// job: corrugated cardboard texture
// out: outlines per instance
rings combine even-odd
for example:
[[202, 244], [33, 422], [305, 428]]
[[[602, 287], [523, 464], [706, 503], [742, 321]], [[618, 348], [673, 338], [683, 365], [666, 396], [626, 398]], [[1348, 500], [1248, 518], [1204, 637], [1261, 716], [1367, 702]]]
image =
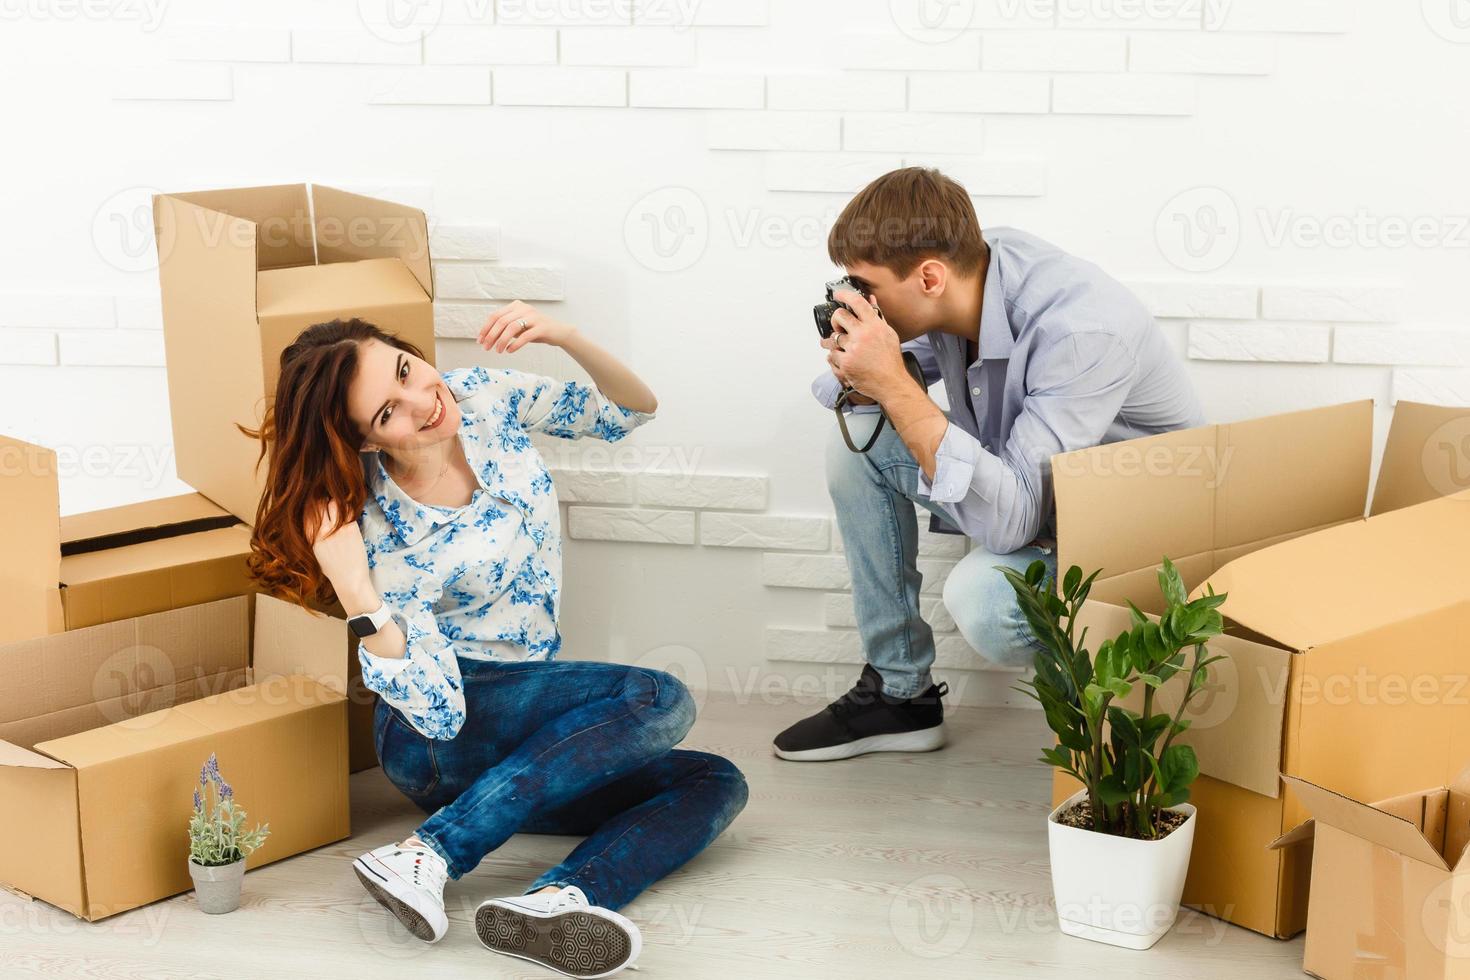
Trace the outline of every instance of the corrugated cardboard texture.
[[[119, 721], [129, 716], [130, 696], [147, 705], [149, 692], [187, 683], [217, 683], [219, 690], [230, 683], [228, 675], [243, 671], [248, 665], [247, 599], [235, 598], [0, 646], [0, 722], [12, 723], [70, 712], [74, 723], [94, 727], [98, 714], [75, 710], [96, 706], [107, 721]], [[116, 717], [107, 717], [109, 708], [116, 710]]]
[[[99, 919], [191, 888], [184, 831], [187, 826], [200, 766], [213, 751], [251, 823], [270, 822], [271, 834], [264, 846], [247, 861], [251, 869], [344, 837], [349, 833], [345, 701], [305, 677], [280, 678], [126, 722], [119, 730], [101, 729], [42, 745], [43, 750], [76, 764], [88, 919]], [[132, 800], [132, 806], [119, 808], [119, 800]]]
[[[264, 467], [256, 471], [260, 445], [235, 429], [236, 423], [258, 429], [274, 389], [281, 351], [308, 325], [337, 317], [362, 316], [416, 344], [433, 362], [432, 279], [422, 280], [428, 265], [427, 228], [421, 211], [324, 189], [319, 206], [336, 222], [351, 205], [369, 209], [354, 217], [368, 220], [346, 226], [331, 240], [324, 224], [318, 241], [304, 184], [154, 197], [155, 232], [159, 245], [167, 369], [178, 475], [227, 510], [253, 525], [264, 480]], [[373, 256], [354, 263], [347, 258], [357, 253]]]
[[[1057, 505], [1059, 568], [1079, 565], [1087, 572], [1102, 568], [1091, 595], [1100, 601], [1118, 603], [1129, 597], [1146, 612], [1162, 612], [1162, 600], [1151, 576], [1166, 555], [1176, 564], [1190, 589], [1226, 561], [1260, 547], [1363, 516], [1372, 449], [1372, 401], [1368, 400], [1235, 423], [1210, 425], [1060, 454], [1052, 460]], [[1310, 474], [1307, 479], [1282, 479], [1283, 474]]]
[[347, 688], [347, 660], [344, 655], [349, 631], [342, 619], [326, 615], [314, 615], [289, 603], [262, 594], [257, 597], [254, 678], [257, 685], [272, 677], [294, 675], [307, 676], [345, 697]]
[[[379, 258], [396, 258], [412, 272], [423, 292], [432, 298], [435, 294], [426, 218], [421, 210], [332, 188], [318, 184], [312, 188], [319, 261], [324, 264]], [[360, 223], [365, 216], [380, 227], [379, 234], [364, 240], [361, 236], [343, 234], [355, 222]]]
[[1470, 489], [1470, 471], [1466, 468], [1470, 455], [1470, 409], [1399, 401], [1394, 406], [1393, 418], [1375, 487], [1371, 513], [1378, 514]]
[[1230, 593], [1220, 611], [1231, 620], [1294, 650], [1308, 650], [1393, 622], [1423, 615], [1464, 599], [1470, 592], [1470, 582], [1464, 574], [1466, 553], [1470, 553], [1470, 495], [1469, 491], [1290, 540], [1238, 558], [1208, 578], [1216, 591]]
[[250, 552], [250, 529], [241, 523], [233, 526], [64, 557], [61, 566], [67, 627], [73, 629], [248, 593], [253, 589], [246, 562]]
[[[264, 474], [253, 471], [260, 446], [233, 427], [237, 421], [252, 427], [259, 425], [265, 393], [255, 312], [257, 226], [249, 220], [191, 203], [182, 195], [154, 197], [156, 240], [161, 243], [159, 267], [167, 374], [178, 477], [248, 523], [253, 522]], [[276, 253], [262, 250], [262, 263]], [[280, 233], [279, 241], [290, 242], [289, 233]], [[198, 195], [202, 200], [213, 201], [216, 195]]]
[[77, 554], [160, 537], [172, 537], [184, 532], [180, 528], [198, 529], [197, 524], [228, 525], [239, 521], [199, 493], [190, 493], [62, 517], [61, 524], [63, 551], [67, 554]]
[[1409, 980], [1460, 977], [1470, 974], [1470, 944], [1466, 940], [1464, 902], [1470, 891], [1463, 866], [1459, 848], [1466, 832], [1456, 824], [1466, 799], [1457, 788], [1432, 788], [1370, 805], [1286, 776], [1293, 789], [1310, 806], [1315, 847], [1304, 970], [1319, 977], [1400, 977]]
[[0, 508], [0, 541], [4, 541], [4, 560], [0, 562], [0, 642], [29, 638], [56, 631], [54, 591], [59, 583], [60, 540], [57, 460], [54, 451], [0, 435], [0, 490], [4, 503]]
[[[38, 742], [34, 749], [0, 743], [0, 881], [93, 920], [189, 889], [184, 836], [200, 765], [214, 751], [252, 821], [271, 822], [271, 837], [249, 861], [252, 868], [348, 835], [346, 704], [341, 692], [302, 675], [272, 676], [259, 685], [241, 686], [242, 670], [149, 687], [136, 696], [162, 699], [169, 707]], [[247, 640], [246, 596], [51, 637], [21, 651], [56, 664], [44, 689], [71, 703], [112, 676], [107, 665], [116, 665], [123, 680], [146, 675], [138, 665], [233, 661]], [[313, 637], [329, 645], [337, 657], [321, 656], [313, 667], [340, 689], [345, 622], [315, 619], [303, 610], [261, 596], [268, 624], [258, 631], [257, 651], [267, 665], [290, 663], [293, 645]], [[96, 722], [96, 703], [73, 708], [74, 715]], [[224, 689], [208, 684], [223, 677]]]

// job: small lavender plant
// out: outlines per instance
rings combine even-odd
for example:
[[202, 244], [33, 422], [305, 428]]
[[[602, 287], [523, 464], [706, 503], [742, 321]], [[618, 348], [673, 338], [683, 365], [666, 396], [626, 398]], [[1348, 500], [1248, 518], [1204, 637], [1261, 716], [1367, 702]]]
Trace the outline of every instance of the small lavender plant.
[[243, 859], [263, 844], [269, 833], [268, 823], [248, 831], [244, 829], [246, 814], [234, 800], [232, 787], [222, 779], [216, 756], [212, 753], [201, 769], [198, 788], [193, 793], [194, 812], [189, 823], [190, 861], [202, 866], [224, 866]]

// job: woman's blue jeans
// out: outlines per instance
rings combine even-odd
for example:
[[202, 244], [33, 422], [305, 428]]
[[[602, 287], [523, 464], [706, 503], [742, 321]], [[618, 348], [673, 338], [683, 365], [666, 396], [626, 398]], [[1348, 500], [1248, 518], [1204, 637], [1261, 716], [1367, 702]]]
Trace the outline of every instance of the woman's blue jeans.
[[593, 903], [615, 910], [702, 851], [729, 825], [748, 799], [745, 778], [731, 762], [716, 755], [672, 748], [687, 734], [695, 718], [695, 704], [680, 680], [661, 671], [606, 663], [566, 661], [512, 663], [460, 660], [467, 714], [463, 727], [452, 740], [427, 740], [379, 698], [374, 729], [379, 760], [390, 781], [430, 816], [415, 833], [446, 860], [451, 878], [460, 878], [517, 832], [586, 836], [565, 860], [536, 880], [526, 893], [551, 885], [579, 887]]

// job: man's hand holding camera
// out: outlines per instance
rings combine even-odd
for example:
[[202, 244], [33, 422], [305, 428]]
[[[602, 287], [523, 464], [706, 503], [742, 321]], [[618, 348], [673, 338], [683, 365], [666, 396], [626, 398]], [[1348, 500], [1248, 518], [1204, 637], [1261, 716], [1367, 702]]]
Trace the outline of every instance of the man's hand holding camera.
[[835, 299], [853, 310], [839, 308], [832, 313], [833, 334], [820, 342], [828, 351], [827, 359], [837, 379], [871, 400], [882, 403], [901, 386], [911, 389], [917, 388], [904, 365], [899, 338], [864, 296], [854, 291], [844, 290], [833, 293]]
[[832, 298], [850, 309], [839, 308], [831, 313], [832, 333], [820, 342], [828, 350], [827, 361], [838, 380], [880, 405], [927, 477], [932, 480], [935, 473], [935, 456], [949, 423], [946, 416], [908, 372], [904, 364], [899, 336], [868, 300], [856, 291], [844, 289], [833, 292]]

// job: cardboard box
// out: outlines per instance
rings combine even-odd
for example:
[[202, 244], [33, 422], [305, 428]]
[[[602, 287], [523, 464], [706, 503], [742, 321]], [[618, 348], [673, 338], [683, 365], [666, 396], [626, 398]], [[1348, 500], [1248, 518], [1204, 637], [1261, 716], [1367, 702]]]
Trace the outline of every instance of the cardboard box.
[[4, 541], [4, 560], [0, 562], [0, 643], [58, 632], [64, 627], [59, 581], [60, 545], [58, 476], [56, 453], [46, 448], [0, 436], [0, 476], [4, 485], [4, 506], [0, 506], [0, 541]]
[[1280, 842], [1285, 846], [1310, 837], [1315, 839], [1303, 971], [1327, 980], [1373, 977], [1433, 980], [1470, 977], [1470, 912], [1465, 901], [1470, 892], [1470, 775], [1467, 771], [1449, 785], [1416, 792], [1369, 805], [1288, 775], [1284, 778], [1315, 818]]
[[[241, 595], [252, 597], [259, 591], [248, 573], [250, 527], [200, 494], [186, 494], [60, 518], [55, 453], [47, 449], [0, 436], [0, 474], [8, 507], [0, 509], [0, 532], [13, 544], [0, 568], [0, 644]], [[378, 765], [373, 735], [374, 697], [362, 684], [356, 637], [346, 634], [350, 730], [350, 771], [358, 772]], [[318, 611], [344, 617], [340, 605]]]
[[153, 203], [161, 289], [167, 372], [178, 477], [247, 523], [254, 524], [266, 470], [256, 469], [260, 444], [237, 430], [236, 423], [258, 429], [278, 378], [280, 353], [309, 325], [335, 318], [361, 317], [417, 345], [431, 362], [434, 357], [433, 310], [434, 287], [426, 218], [420, 210], [324, 187], [300, 184], [154, 196]]
[[[1278, 781], [1282, 771], [1361, 799], [1381, 799], [1443, 782], [1470, 753], [1470, 700], [1445, 689], [1465, 673], [1458, 639], [1470, 632], [1470, 577], [1463, 575], [1464, 555], [1470, 552], [1470, 492], [1438, 497], [1457, 487], [1458, 449], [1445, 455], [1440, 441], [1470, 428], [1470, 410], [1400, 403], [1395, 412], [1369, 517], [1364, 518], [1372, 453], [1373, 402], [1364, 401], [1240, 422], [1200, 427], [1058, 455], [1052, 459], [1058, 511], [1059, 567], [1103, 568], [1079, 617], [1092, 647], [1129, 626], [1128, 599], [1153, 616], [1162, 609], [1155, 571], [1167, 554], [1195, 596], [1208, 584], [1230, 596], [1221, 608], [1228, 632], [1209, 647], [1231, 659], [1215, 665], [1210, 689], [1191, 706], [1192, 727], [1182, 740], [1194, 745], [1203, 773], [1191, 791], [1199, 821], [1184, 902], [1265, 935], [1289, 937], [1305, 927], [1311, 858], [1309, 842], [1268, 851], [1268, 844], [1307, 819], [1300, 801]], [[1052, 793], [1058, 803], [1077, 788], [1074, 780], [1057, 774]], [[1164, 689], [1158, 704], [1177, 705], [1178, 692]]]
[[251, 869], [349, 836], [344, 623], [264, 596], [258, 597], [252, 648], [247, 596], [237, 597], [0, 646], [0, 880], [13, 889], [93, 921], [190, 889], [186, 831], [200, 766], [213, 751], [253, 822], [269, 822], [272, 834], [247, 863]]
[[74, 629], [255, 592], [245, 563], [249, 555], [250, 528], [199, 494], [187, 494], [61, 518], [60, 575], [66, 629]]

